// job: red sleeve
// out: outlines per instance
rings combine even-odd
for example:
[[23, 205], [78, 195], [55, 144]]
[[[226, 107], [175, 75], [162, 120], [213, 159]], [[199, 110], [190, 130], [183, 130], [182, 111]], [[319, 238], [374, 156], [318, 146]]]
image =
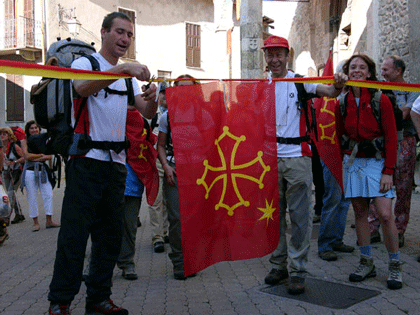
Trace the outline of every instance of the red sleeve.
[[382, 94], [380, 104], [381, 102], [381, 128], [384, 136], [385, 142], [385, 160], [384, 167], [382, 173], [389, 175], [393, 175], [396, 164], [397, 158], [397, 148], [398, 146], [397, 133], [392, 103], [386, 95]]

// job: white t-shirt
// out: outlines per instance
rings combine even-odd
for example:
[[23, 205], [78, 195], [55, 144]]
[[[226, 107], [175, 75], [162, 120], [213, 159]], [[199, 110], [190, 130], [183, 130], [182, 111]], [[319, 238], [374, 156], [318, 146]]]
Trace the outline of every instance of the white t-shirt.
[[[89, 134], [93, 141], [114, 141], [116, 142], [125, 140], [125, 133], [127, 109], [128, 99], [127, 95], [120, 95], [107, 93], [106, 97], [103, 89], [96, 94], [88, 97], [87, 103], [89, 118]], [[108, 151], [96, 149], [91, 149], [86, 155], [86, 157], [104, 161], [112, 161], [125, 164], [126, 158], [125, 150], [123, 150], [117, 155], [113, 150], [110, 157]], [[78, 58], [71, 64], [73, 69], [93, 70], [90, 61], [86, 58]], [[98, 60], [101, 71], [105, 71], [113, 67], [108, 61], [104, 59], [100, 53], [94, 53], [93, 56]], [[109, 85], [109, 88], [115, 90], [126, 91], [127, 87], [124, 79], [120, 79]], [[134, 96], [141, 93], [136, 79], [133, 79], [133, 84]], [[75, 124], [74, 111], [72, 114], [72, 123]]]
[[[297, 94], [297, 90], [294, 82], [276, 82], [275, 90], [276, 106], [276, 131], [277, 137], [290, 138], [304, 136], [307, 134], [300, 134], [300, 127], [303, 121], [305, 123], [304, 118], [301, 122], [301, 113], [297, 107], [298, 98]], [[302, 156], [302, 150], [301, 145], [283, 144], [277, 143], [277, 157], [298, 157]], [[304, 87], [307, 93], [316, 93], [316, 91], [318, 84], [309, 83], [305, 83]], [[289, 71], [285, 78], [295, 78], [295, 73]]]
[[413, 111], [418, 114], [420, 115], [420, 95], [414, 102], [412, 106], [412, 111]]

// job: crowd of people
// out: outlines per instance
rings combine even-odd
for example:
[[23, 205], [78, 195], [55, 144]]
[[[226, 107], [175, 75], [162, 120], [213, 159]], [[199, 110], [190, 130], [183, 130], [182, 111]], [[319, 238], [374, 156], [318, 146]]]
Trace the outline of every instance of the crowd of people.
[[[10, 128], [0, 128], [3, 168], [2, 177], [15, 217], [10, 223], [18, 223], [25, 220], [15, 193], [18, 187], [25, 188], [34, 232], [39, 231], [37, 195], [39, 189], [43, 200], [47, 228], [61, 227], [58, 237], [55, 263], [49, 294], [49, 315], [70, 314], [70, 305], [84, 280], [87, 289], [86, 314], [128, 314], [127, 310], [116, 305], [110, 300], [114, 266], [121, 268], [123, 279], [137, 280], [134, 256], [139, 213], [145, 187], [134, 160], [129, 158], [132, 148], [118, 149], [111, 144], [123, 144], [126, 138], [141, 139], [144, 129], [151, 133], [158, 131], [156, 139], [149, 140], [158, 157], [156, 172], [159, 178], [159, 190], [154, 204], [149, 206], [153, 250], [157, 253], [165, 252], [164, 243], [170, 243], [174, 279], [185, 280], [181, 236], [181, 223], [176, 169], [165, 94], [165, 84], [139, 86], [138, 81], [150, 81], [150, 73], [146, 65], [119, 62], [133, 39], [133, 25], [129, 17], [115, 11], [104, 18], [101, 30], [102, 46], [100, 51], [91, 55], [99, 62], [101, 71], [123, 73], [133, 77], [131, 90], [124, 80], [73, 80], [74, 90], [88, 101], [81, 124], [88, 127], [88, 131], [95, 143], [106, 141], [108, 148], [90, 147], [85, 155], [71, 156], [66, 163], [66, 184], [60, 225], [53, 221], [51, 155], [35, 153], [25, 139], [19, 141]], [[319, 221], [318, 254], [321, 260], [332, 261], [338, 259], [337, 253], [350, 253], [355, 248], [342, 242], [350, 202], [355, 213], [355, 225], [361, 262], [349, 276], [349, 281], [358, 282], [376, 275], [371, 243], [377, 241], [379, 222], [389, 258], [387, 285], [389, 289], [400, 289], [403, 284], [399, 248], [404, 246], [404, 234], [409, 220], [411, 193], [414, 177], [415, 149], [420, 127], [420, 98], [418, 93], [396, 91], [394, 95], [375, 89], [344, 85], [347, 80], [377, 81], [375, 62], [367, 55], [355, 54], [344, 63], [342, 70], [334, 75], [335, 83], [331, 85], [308, 83], [302, 85], [308, 96], [338, 98], [331, 109], [335, 114], [337, 145], [343, 156], [343, 187], [339, 184], [320, 155], [316, 154], [316, 146], [312, 144], [303, 108], [307, 103], [302, 97], [300, 88], [294, 82], [276, 81], [275, 100], [279, 197], [280, 236], [278, 245], [270, 257], [272, 268], [265, 278], [265, 284], [275, 285], [287, 279], [289, 295], [304, 294], [310, 241], [313, 223]], [[263, 51], [270, 75], [274, 78], [293, 78], [297, 75], [287, 68], [289, 57], [289, 43], [284, 37], [270, 36], [264, 42]], [[405, 63], [397, 56], [388, 56], [382, 64], [381, 74], [388, 82], [404, 82]], [[322, 184], [322, 193], [317, 197], [316, 214], [311, 207], [313, 176]], [[33, 120], [26, 123], [25, 132], [27, 138], [40, 133], [40, 127]], [[92, 70], [88, 58], [78, 58], [71, 64], [74, 69]], [[190, 75], [180, 75], [173, 86], [199, 84]], [[88, 271], [83, 275], [84, 260], [89, 236], [92, 242]], [[403, 137], [398, 139], [396, 111], [399, 107], [402, 113]], [[286, 238], [286, 212], [291, 217], [291, 239]], [[129, 93], [133, 94], [133, 102], [129, 104]], [[106, 94], [105, 89], [118, 92]], [[392, 201], [395, 197], [396, 201], [393, 211]], [[138, 133], [133, 126], [140, 126]]]

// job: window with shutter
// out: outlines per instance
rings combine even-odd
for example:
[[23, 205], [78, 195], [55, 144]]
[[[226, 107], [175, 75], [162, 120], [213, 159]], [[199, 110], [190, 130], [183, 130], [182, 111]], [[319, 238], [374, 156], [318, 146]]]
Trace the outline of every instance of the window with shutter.
[[186, 23], [186, 65], [190, 67], [201, 67], [201, 38], [200, 25], [188, 23]]
[[123, 57], [123, 58], [136, 59], [136, 51], [135, 36], [136, 38], [135, 29], [136, 24], [135, 19], [135, 11], [119, 8], [119, 12], [125, 13], [131, 20], [133, 24], [133, 35], [131, 44], [129, 48]]
[[7, 82], [6, 86], [7, 100], [7, 121], [24, 121], [24, 98], [23, 77], [20, 75], [15, 75], [7, 74]]

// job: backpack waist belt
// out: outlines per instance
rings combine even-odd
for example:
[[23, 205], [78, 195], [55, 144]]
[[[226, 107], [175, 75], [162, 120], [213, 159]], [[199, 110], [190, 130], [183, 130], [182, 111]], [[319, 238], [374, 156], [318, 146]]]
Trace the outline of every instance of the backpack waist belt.
[[298, 145], [302, 143], [303, 142], [307, 142], [311, 139], [310, 138], [307, 134], [307, 136], [295, 137], [285, 137], [287, 138], [282, 137], [278, 137], [276, 138], [277, 140], [276, 142], [280, 144], [291, 144]]
[[379, 161], [382, 157], [382, 152], [384, 152], [385, 146], [385, 142], [383, 136], [376, 138], [372, 140], [365, 140], [361, 142], [358, 142], [344, 134], [342, 137], [341, 147], [345, 150], [349, 150], [352, 151], [350, 157], [348, 161], [349, 168], [353, 163], [356, 156], [358, 152], [363, 152], [368, 159], [374, 157]]
[[87, 140], [81, 139], [78, 144], [79, 149], [96, 149], [105, 150], [107, 151], [112, 150], [119, 154], [122, 150], [127, 149], [130, 147], [130, 142], [127, 140], [118, 142], [108, 141], [99, 141]]

